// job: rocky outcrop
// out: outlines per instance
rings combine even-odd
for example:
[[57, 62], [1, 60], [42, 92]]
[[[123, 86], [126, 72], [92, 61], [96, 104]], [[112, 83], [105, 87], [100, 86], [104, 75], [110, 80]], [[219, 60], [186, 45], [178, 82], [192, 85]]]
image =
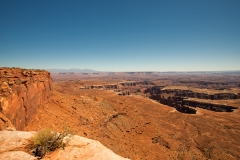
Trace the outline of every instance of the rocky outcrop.
[[132, 87], [141, 85], [143, 86], [152, 85], [156, 85], [153, 82], [149, 81], [127, 81], [125, 82], [121, 82], [117, 84], [109, 84], [99, 85], [83, 86], [79, 88], [82, 89], [99, 89], [114, 90], [124, 87]]
[[17, 129], [12, 125], [12, 124], [8, 118], [3, 114], [0, 112], [0, 131], [3, 130], [7, 130], [12, 131]]
[[130, 95], [130, 92], [126, 90], [127, 91], [120, 91], [119, 90], [118, 95], [126, 96], [124, 95]]
[[229, 85], [227, 83], [219, 82], [213, 82], [199, 81], [178, 81], [179, 83], [188, 84], [195, 83], [199, 85], [214, 85], [212, 84], [221, 85]]
[[127, 81], [125, 82], [121, 82], [120, 85], [125, 86], [132, 86], [145, 85], [156, 85], [152, 82], [150, 81]]
[[23, 160], [28, 159], [33, 160], [37, 160], [37, 158], [32, 155], [31, 155], [28, 153], [24, 152], [25, 149], [28, 144], [29, 141], [34, 134], [37, 134], [34, 132], [30, 132], [12, 131], [0, 131], [0, 160], [10, 159], [15, 160]]
[[182, 103], [184, 104], [182, 105], [190, 106], [196, 108], [196, 107], [205, 109], [218, 112], [231, 112], [235, 109], [239, 109], [236, 107], [234, 107], [226, 105], [217, 104], [205, 102], [196, 101], [192, 100], [184, 99]]
[[196, 114], [196, 109], [190, 106], [188, 106], [183, 103], [184, 99], [183, 97], [179, 97], [175, 96], [172, 97], [170, 96], [166, 98], [164, 96], [154, 95], [150, 95], [150, 98], [156, 100], [162, 104], [167, 105], [171, 107], [173, 107], [178, 111], [183, 113], [192, 114]]
[[[51, 94], [52, 86], [52, 80], [49, 72], [42, 70], [29, 70], [17, 68], [0, 68], [0, 112], [8, 118], [13, 125], [18, 130], [23, 130], [25, 126], [27, 126], [36, 112], [38, 108], [49, 100]], [[1, 123], [4, 121], [0, 119]], [[2, 125], [1, 129], [4, 129]]]
[[[91, 159], [92, 160], [106, 160], [104, 159], [113, 160], [128, 160], [125, 158], [123, 158], [113, 152], [109, 149], [104, 146], [99, 142], [95, 140], [93, 140], [75, 135], [71, 139], [67, 145], [64, 149], [59, 149], [48, 155], [43, 158], [43, 160], [55, 160], [59, 159], [64, 160], [71, 160], [76, 159], [87, 160]], [[29, 145], [31, 141], [31, 137], [35, 135], [37, 133], [35, 132], [12, 131], [0, 131], [0, 160], [12, 159], [13, 160], [37, 160], [37, 158], [30, 154], [30, 150]]]
[[229, 99], [236, 99], [240, 98], [238, 93], [237, 95], [232, 93], [221, 93], [209, 95], [210, 94], [201, 93], [197, 93], [189, 90], [171, 89], [161, 89], [164, 87], [160, 86], [154, 86], [154, 87], [146, 89], [144, 93], [149, 93], [149, 98], [153, 99], [163, 104], [176, 108], [176, 110], [183, 113], [194, 114], [196, 113], [196, 107], [205, 109], [218, 112], [231, 112], [235, 109], [237, 109], [237, 107], [236, 107], [225, 105], [210, 103], [206, 102], [196, 101], [188, 99], [189, 98], [210, 99], [210, 100]]
[[98, 85], [84, 86], [80, 87], [80, 89], [104, 89], [108, 90], [112, 89], [110, 90], [118, 89], [118, 85], [116, 84], [108, 84], [104, 85]]
[[156, 94], [170, 94], [172, 93], [176, 95], [177, 96], [183, 97], [196, 98], [204, 99], [219, 100], [239, 99], [240, 99], [240, 94], [228, 93], [224, 93], [210, 94], [194, 92], [190, 90], [172, 89], [161, 89], [164, 87], [159, 87], [153, 86], [155, 87], [149, 88], [145, 91], [148, 92], [150, 92], [151, 95]]

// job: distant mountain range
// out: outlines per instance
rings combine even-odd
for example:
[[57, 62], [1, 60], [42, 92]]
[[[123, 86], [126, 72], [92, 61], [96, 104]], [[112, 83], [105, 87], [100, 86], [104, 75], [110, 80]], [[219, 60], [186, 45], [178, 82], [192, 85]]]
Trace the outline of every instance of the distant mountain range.
[[48, 71], [52, 73], [61, 73], [74, 72], [85, 73], [100, 72], [100, 71], [93, 70], [89, 69], [82, 69], [75, 68], [71, 69], [45, 69]]

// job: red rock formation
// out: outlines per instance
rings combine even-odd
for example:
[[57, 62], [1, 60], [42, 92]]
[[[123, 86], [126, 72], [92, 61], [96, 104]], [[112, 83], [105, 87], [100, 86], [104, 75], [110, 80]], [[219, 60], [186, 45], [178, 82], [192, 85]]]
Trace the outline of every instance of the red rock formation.
[[171, 93], [175, 95], [176, 96], [184, 97], [195, 98], [203, 99], [220, 100], [225, 100], [236, 99], [240, 99], [240, 94], [228, 93], [218, 93], [214, 94], [200, 93], [189, 90], [173, 89], [161, 89], [165, 86], [154, 86], [150, 88], [147, 88], [145, 91], [145, 93], [149, 93], [148, 92], [152, 95], [156, 95], [165, 94], [171, 94]]
[[0, 130], [6, 130], [11, 131], [16, 130], [14, 126], [13, 126], [8, 118], [5, 118], [7, 117], [0, 112]]
[[200, 93], [194, 92], [189, 90], [171, 89], [165, 89], [163, 90], [161, 86], [154, 86], [154, 87], [146, 89], [144, 93], [150, 93], [149, 99], [150, 98], [159, 102], [166, 105], [176, 108], [177, 111], [185, 113], [194, 114], [197, 112], [194, 108], [198, 107], [201, 108], [218, 112], [231, 112], [235, 109], [237, 109], [237, 107], [230, 106], [226, 105], [215, 104], [190, 100], [186, 99], [188, 98], [211, 99], [211, 100], [226, 99], [239, 99], [239, 93], [238, 95], [231, 93], [221, 93], [209, 95], [210, 94]]
[[49, 72], [42, 70], [29, 70], [17, 68], [0, 68], [0, 110], [11, 122], [15, 126], [17, 130], [23, 130], [25, 126], [27, 126], [36, 112], [39, 107], [43, 104], [49, 100], [51, 94], [52, 86], [52, 80]]
[[124, 82], [119, 83], [123, 86], [132, 86], [145, 85], [155, 85], [153, 82], [149, 81], [136, 81], [138, 82], [134, 81], [128, 81]]

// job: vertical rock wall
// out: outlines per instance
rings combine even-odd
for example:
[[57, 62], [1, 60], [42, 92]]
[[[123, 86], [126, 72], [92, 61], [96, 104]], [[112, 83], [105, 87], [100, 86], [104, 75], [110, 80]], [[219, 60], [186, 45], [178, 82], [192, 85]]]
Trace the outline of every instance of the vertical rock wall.
[[52, 80], [49, 72], [42, 70], [29, 70], [17, 68], [0, 68], [0, 112], [8, 118], [13, 125], [18, 130], [23, 130], [29, 123], [36, 113], [37, 109], [42, 105], [47, 102], [50, 98], [51, 93], [52, 89]]

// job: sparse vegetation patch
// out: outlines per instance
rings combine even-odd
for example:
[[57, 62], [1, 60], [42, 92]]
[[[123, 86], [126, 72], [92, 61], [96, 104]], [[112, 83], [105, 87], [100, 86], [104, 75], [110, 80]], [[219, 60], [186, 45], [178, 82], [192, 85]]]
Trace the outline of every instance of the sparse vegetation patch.
[[33, 148], [32, 153], [37, 157], [40, 159], [46, 155], [46, 153], [51, 152], [59, 148], [64, 148], [67, 144], [69, 141], [71, 137], [70, 131], [68, 130], [63, 131], [65, 132], [55, 132], [51, 130], [47, 129], [43, 129], [38, 132], [37, 135], [32, 138]]

